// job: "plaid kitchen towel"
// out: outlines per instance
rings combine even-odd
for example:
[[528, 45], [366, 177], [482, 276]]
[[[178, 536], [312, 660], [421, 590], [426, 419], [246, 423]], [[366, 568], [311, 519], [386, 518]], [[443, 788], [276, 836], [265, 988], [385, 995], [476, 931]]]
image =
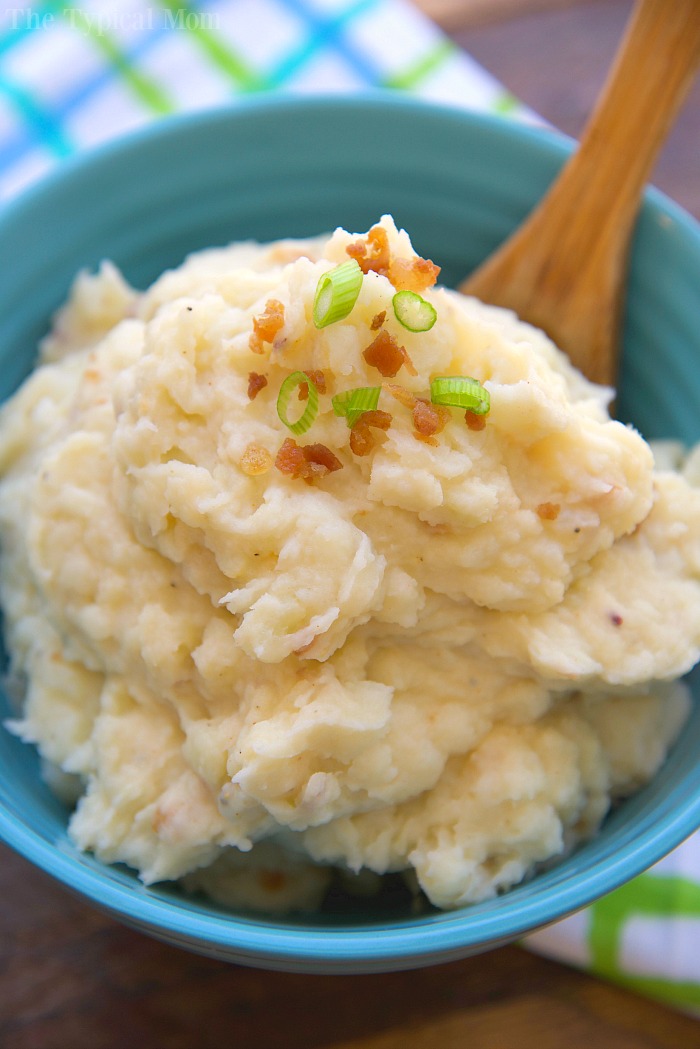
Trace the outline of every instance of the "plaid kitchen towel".
[[[287, 92], [350, 91], [379, 87], [410, 92], [427, 99], [528, 118], [533, 116], [493, 79], [405, 0], [90, 0], [34, 0], [8, 0], [0, 11], [0, 198], [8, 198], [70, 154], [172, 112], [215, 105], [252, 92], [283, 90]], [[700, 837], [696, 835], [653, 869], [578, 914], [528, 939], [528, 946], [609, 977], [688, 1009], [700, 1008]]]
[[574, 915], [527, 938], [526, 945], [539, 952], [622, 983], [629, 988], [700, 1015], [700, 831], [648, 871]]
[[351, 91], [380, 87], [413, 92], [424, 98], [501, 111], [519, 108], [513, 98], [474, 62], [456, 48], [431, 22], [401, 0], [158, 0], [82, 0], [79, 5], [67, 0], [39, 0], [24, 7], [21, 0], [11, 0], [0, 12], [0, 197], [6, 197], [39, 176], [63, 157], [172, 112], [211, 106], [251, 92], [282, 90], [286, 92]]

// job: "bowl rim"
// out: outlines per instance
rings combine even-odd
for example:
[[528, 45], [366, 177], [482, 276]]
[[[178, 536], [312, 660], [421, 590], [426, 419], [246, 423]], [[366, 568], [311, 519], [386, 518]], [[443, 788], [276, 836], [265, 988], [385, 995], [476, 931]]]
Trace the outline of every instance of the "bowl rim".
[[[224, 124], [262, 112], [294, 113], [301, 110], [358, 109], [415, 112], [418, 120], [427, 114], [433, 119], [452, 120], [457, 124], [469, 123], [482, 134], [497, 138], [514, 136], [521, 143], [539, 150], [553, 160], [563, 162], [577, 145], [577, 140], [551, 125], [446, 103], [429, 100], [388, 89], [367, 89], [348, 94], [324, 93], [277, 95], [262, 94], [242, 96], [226, 104], [168, 114], [62, 158], [50, 169], [9, 197], [0, 197], [0, 226], [9, 218], [33, 207], [34, 203], [70, 181], [74, 174], [93, 167], [111, 163], [112, 159], [138, 149], [145, 144], [178, 137], [192, 126]], [[643, 195], [640, 217], [652, 208], [662, 210], [665, 215], [696, 236], [700, 236], [700, 222], [664, 192], [648, 183]]]
[[[514, 939], [584, 907], [639, 874], [666, 855], [700, 826], [700, 789], [696, 796], [675, 807], [661, 826], [645, 826], [636, 838], [623, 842], [615, 852], [577, 872], [554, 892], [548, 887], [539, 894], [531, 881], [528, 897], [519, 900], [516, 886], [500, 899], [500, 906], [481, 914], [468, 907], [440, 914], [440, 921], [423, 917], [346, 927], [274, 925], [274, 919], [236, 914], [205, 914], [179, 906], [144, 887], [139, 893], [81, 862], [80, 854], [46, 840], [18, 815], [0, 806], [0, 839], [50, 876], [116, 917], [162, 937], [196, 947], [196, 942], [269, 960], [303, 961], [321, 968], [324, 961], [355, 963], [414, 959], [415, 964], [428, 964], [432, 957]], [[488, 114], [375, 90], [352, 95], [262, 96], [237, 100], [230, 105], [167, 117], [69, 158], [15, 197], [0, 202], [0, 234], [6, 221], [19, 219], [39, 201], [66, 186], [76, 172], [106, 165], [149, 144], [178, 139], [195, 126], [222, 127], [265, 114], [281, 113], [287, 116], [319, 110], [406, 112], [419, 120], [451, 121], [474, 134], [512, 143], [516, 148], [533, 151], [559, 164], [570, 154], [574, 142], [557, 131]], [[700, 224], [659, 190], [648, 188], [642, 210], [670, 220], [691, 237], [700, 258]]]

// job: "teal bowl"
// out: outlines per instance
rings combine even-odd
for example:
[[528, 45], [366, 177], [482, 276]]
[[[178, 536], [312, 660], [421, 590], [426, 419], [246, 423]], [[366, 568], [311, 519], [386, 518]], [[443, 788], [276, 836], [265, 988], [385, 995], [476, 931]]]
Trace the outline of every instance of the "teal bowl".
[[[357, 99], [253, 100], [241, 106], [165, 122], [65, 165], [0, 213], [0, 242], [5, 260], [0, 285], [0, 397], [8, 396], [32, 367], [36, 345], [77, 271], [111, 257], [135, 285], [143, 286], [195, 249], [250, 237], [263, 240], [314, 234], [339, 226], [363, 231], [386, 211], [411, 232], [417, 250], [442, 264], [445, 283], [454, 284], [506, 236], [540, 197], [572, 147], [559, 136], [504, 121], [384, 96]], [[5, 732], [0, 732], [0, 834], [10, 846], [69, 888], [133, 927], [171, 943], [229, 961], [269, 968], [322, 973], [378, 972], [448, 961], [502, 945], [580, 908], [643, 871], [700, 826], [700, 703], [696, 702], [690, 722], [661, 771], [648, 787], [613, 811], [597, 837], [557, 865], [496, 899], [453, 912], [414, 914], [393, 899], [384, 907], [338, 909], [310, 918], [271, 918], [233, 913], [165, 886], [143, 887], [131, 870], [106, 866], [75, 850], [66, 833], [67, 812], [42, 783], [36, 753]], [[647, 196], [636, 232], [628, 297], [619, 412], [649, 437], [671, 436], [690, 442], [700, 440], [700, 226], [653, 190]]]

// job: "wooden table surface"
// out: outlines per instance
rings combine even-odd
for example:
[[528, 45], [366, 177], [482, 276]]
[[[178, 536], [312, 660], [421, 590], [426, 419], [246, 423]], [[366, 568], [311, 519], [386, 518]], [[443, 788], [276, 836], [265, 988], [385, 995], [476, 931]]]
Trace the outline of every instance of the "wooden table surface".
[[[74, 898], [19, 857], [0, 846], [0, 1049], [249, 1049], [625, 1049], [700, 1049], [700, 1022], [514, 946], [433, 969], [367, 977], [312, 977], [247, 970], [191, 955], [126, 929]], [[631, 4], [626, 0], [420, 0], [462, 44], [512, 90], [553, 123], [573, 135], [579, 131], [601, 82]], [[700, 90], [697, 86], [661, 161], [655, 182], [700, 218]]]

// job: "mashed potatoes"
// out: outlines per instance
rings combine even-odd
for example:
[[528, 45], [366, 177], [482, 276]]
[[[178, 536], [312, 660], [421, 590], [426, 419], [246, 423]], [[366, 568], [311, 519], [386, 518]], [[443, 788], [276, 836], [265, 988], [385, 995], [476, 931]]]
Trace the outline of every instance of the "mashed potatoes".
[[[4, 410], [0, 421], [1, 592], [13, 681], [23, 692], [22, 710], [10, 728], [40, 748], [50, 781], [78, 798], [69, 831], [80, 848], [136, 868], [146, 883], [178, 878], [236, 906], [314, 907], [322, 898], [331, 867], [349, 871], [412, 871], [432, 903], [447, 908], [493, 896], [595, 832], [613, 800], [637, 789], [657, 771], [689, 712], [687, 690], [676, 681], [700, 655], [700, 494], [679, 471], [655, 470], [650, 448], [634, 430], [608, 418], [608, 392], [583, 380], [545, 336], [507, 313], [430, 284], [436, 274], [416, 258], [407, 236], [385, 218], [369, 240], [339, 230], [329, 239], [204, 251], [138, 294], [109, 265], [79, 278], [42, 349], [41, 364]], [[367, 270], [350, 316], [319, 330], [310, 319], [319, 278], [350, 255]], [[491, 395], [489, 415], [471, 419], [455, 407], [436, 414], [428, 405], [432, 376], [474, 376]], [[292, 435], [276, 411], [281, 382], [294, 370], [304, 370], [319, 390], [319, 413], [304, 436]], [[399, 287], [419, 287], [438, 314], [429, 332], [410, 333], [394, 317], [390, 276]], [[350, 427], [331, 407], [333, 394], [382, 384], [375, 425]], [[400, 357], [398, 372], [365, 350], [379, 341]], [[287, 411], [294, 418], [305, 409], [295, 390]]]

